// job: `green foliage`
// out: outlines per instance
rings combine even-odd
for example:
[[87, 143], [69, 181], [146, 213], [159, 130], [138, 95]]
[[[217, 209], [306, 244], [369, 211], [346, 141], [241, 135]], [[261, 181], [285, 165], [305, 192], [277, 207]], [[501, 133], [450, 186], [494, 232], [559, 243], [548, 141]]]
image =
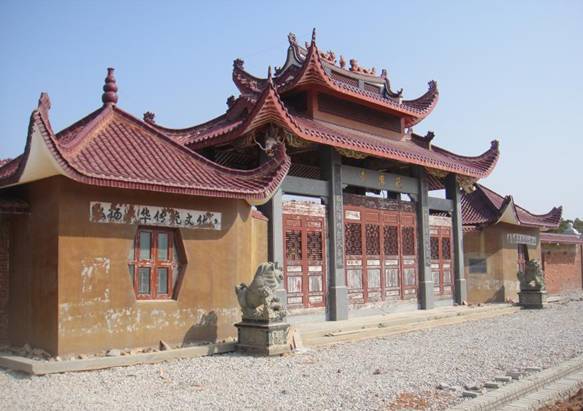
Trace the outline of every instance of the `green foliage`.
[[561, 218], [560, 226], [556, 229], [549, 230], [550, 232], [561, 233], [565, 231], [568, 227], [568, 224], [571, 223], [575, 229], [581, 233], [583, 233], [583, 219], [575, 218], [575, 220], [565, 219]]

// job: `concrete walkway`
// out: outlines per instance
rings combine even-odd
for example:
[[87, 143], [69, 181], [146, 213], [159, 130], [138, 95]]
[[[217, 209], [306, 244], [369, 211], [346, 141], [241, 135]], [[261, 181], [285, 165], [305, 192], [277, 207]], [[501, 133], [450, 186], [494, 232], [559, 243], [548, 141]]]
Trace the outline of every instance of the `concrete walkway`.
[[505, 304], [493, 304], [480, 307], [453, 306], [393, 314], [379, 315], [352, 318], [344, 321], [328, 322], [324, 321], [297, 323], [293, 326], [300, 333], [304, 346], [313, 347], [342, 342], [348, 342], [403, 333], [475, 320], [485, 319], [517, 312], [520, 308]]

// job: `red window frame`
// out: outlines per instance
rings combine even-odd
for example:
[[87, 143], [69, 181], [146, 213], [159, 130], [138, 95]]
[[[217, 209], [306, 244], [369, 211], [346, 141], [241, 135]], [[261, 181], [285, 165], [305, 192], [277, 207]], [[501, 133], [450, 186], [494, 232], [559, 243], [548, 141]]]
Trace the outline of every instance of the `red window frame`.
[[[175, 265], [180, 266], [180, 261], [173, 261], [178, 252], [175, 253], [174, 247], [176, 247], [175, 240], [178, 238], [174, 230], [157, 227], [139, 227], [136, 233], [133, 246], [133, 260], [129, 260], [129, 273], [137, 300], [149, 300], [160, 299], [167, 300], [173, 298], [175, 282], [173, 278]], [[149, 269], [149, 292], [140, 292], [140, 268]], [[142, 237], [141, 233], [148, 233], [150, 238], [149, 258], [142, 258], [140, 253]], [[159, 290], [159, 273], [160, 269], [166, 269], [166, 288], [165, 292]], [[167, 235], [166, 246], [166, 259], [160, 258], [160, 234]]]

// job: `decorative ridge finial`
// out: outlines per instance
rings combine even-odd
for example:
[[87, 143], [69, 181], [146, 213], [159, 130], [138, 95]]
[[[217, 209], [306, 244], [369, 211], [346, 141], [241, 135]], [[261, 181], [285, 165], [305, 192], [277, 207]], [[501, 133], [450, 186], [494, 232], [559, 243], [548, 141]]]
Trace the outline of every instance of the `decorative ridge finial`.
[[233, 62], [233, 68], [235, 69], [239, 69], [243, 70], [244, 68], [244, 60], [243, 60], [240, 58], [236, 58]]
[[105, 79], [105, 83], [103, 87], [102, 101], [104, 105], [113, 105], [117, 103], [118, 97], [117, 93], [118, 89], [115, 78], [114, 73], [114, 68], [107, 68], [108, 73]]
[[267, 78], [270, 83], [272, 82], [272, 68], [270, 64], [268, 67], [268, 76]]
[[312, 32], [311, 43], [312, 46], [315, 46], [316, 42], [316, 28], [314, 27]]
[[51, 107], [51, 102], [48, 93], [44, 92], [41, 92], [38, 102], [38, 110], [43, 111], [43, 114], [47, 114]]
[[495, 139], [491, 141], [491, 148], [494, 149], [499, 149], [499, 140]]
[[151, 124], [155, 124], [155, 113], [148, 111], [143, 114], [143, 120], [147, 123]]

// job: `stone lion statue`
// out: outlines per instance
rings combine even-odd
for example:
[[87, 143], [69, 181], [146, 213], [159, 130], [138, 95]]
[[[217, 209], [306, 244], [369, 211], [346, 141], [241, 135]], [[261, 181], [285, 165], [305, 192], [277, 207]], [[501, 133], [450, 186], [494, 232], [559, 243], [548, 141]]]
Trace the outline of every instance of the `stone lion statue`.
[[242, 310], [242, 317], [247, 320], [262, 321], [275, 321], [282, 320], [286, 317], [286, 312], [279, 300], [275, 295], [276, 290], [283, 279], [283, 273], [276, 263], [266, 262], [259, 265], [257, 269], [253, 280], [248, 286], [243, 283], [235, 287], [235, 291]]
[[544, 290], [544, 274], [540, 264], [537, 260], [529, 260], [526, 264], [525, 271], [518, 272], [518, 278], [520, 282], [520, 286], [521, 290]]

